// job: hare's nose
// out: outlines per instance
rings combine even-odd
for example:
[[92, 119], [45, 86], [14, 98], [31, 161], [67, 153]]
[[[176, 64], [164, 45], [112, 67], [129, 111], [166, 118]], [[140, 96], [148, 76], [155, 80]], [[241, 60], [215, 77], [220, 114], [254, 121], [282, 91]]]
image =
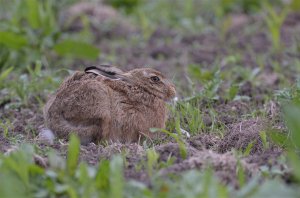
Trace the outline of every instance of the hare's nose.
[[171, 92], [174, 98], [176, 95], [176, 90], [175, 85], [172, 84], [171, 88]]

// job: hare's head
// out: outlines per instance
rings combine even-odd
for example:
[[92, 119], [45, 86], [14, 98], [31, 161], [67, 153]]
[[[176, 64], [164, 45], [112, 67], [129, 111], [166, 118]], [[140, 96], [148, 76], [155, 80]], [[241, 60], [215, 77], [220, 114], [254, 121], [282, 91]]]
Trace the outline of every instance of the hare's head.
[[174, 98], [176, 93], [175, 87], [173, 83], [169, 80], [161, 73], [159, 71], [149, 68], [141, 68], [139, 69], [135, 69], [123, 74], [125, 76], [125, 80], [127, 79], [135, 85], [140, 87], [147, 92], [166, 101], [168, 101]]

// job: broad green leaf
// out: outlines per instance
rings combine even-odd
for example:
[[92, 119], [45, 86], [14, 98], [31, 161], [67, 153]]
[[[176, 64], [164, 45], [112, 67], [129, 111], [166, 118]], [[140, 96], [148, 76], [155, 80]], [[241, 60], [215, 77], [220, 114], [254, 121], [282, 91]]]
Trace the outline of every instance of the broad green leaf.
[[[0, 180], [0, 194], [2, 198], [8, 198], [12, 197], [17, 198], [27, 198], [31, 197], [31, 196], [27, 194], [27, 192], [26, 188], [23, 184], [21, 180], [16, 175], [11, 172], [7, 173], [2, 172], [0, 175], [1, 179]], [[3, 179], [4, 178], [6, 179]]]
[[56, 53], [63, 56], [68, 55], [73, 56], [79, 58], [96, 59], [98, 56], [100, 52], [99, 49], [92, 45], [84, 42], [67, 39], [59, 43], [54, 46], [54, 49]]
[[294, 144], [298, 147], [300, 147], [300, 124], [299, 120], [300, 116], [300, 105], [298, 105], [292, 104], [294, 105], [288, 105], [284, 107], [284, 117], [286, 121], [288, 127], [291, 133], [291, 137]]
[[246, 197], [250, 197], [256, 193], [257, 189], [259, 186], [259, 182], [258, 175], [255, 175], [257, 176], [253, 176], [255, 177], [249, 180], [251, 181], [249, 181], [236, 192], [234, 197], [242, 198]]
[[270, 197], [274, 198], [293, 197], [299, 197], [299, 190], [291, 188], [292, 187], [288, 186], [283, 182], [281, 182], [277, 180], [269, 180], [262, 184], [255, 194], [249, 197], [254, 198]]
[[294, 175], [298, 180], [299, 182], [300, 180], [300, 168], [299, 170], [300, 165], [300, 161], [299, 154], [298, 156], [295, 152], [291, 151], [288, 154], [288, 158], [291, 166], [293, 170], [294, 171], [292, 171]]
[[1, 43], [11, 48], [15, 49], [19, 49], [24, 46], [27, 45], [27, 41], [26, 37], [19, 34], [14, 33], [6, 31], [0, 31], [0, 43]]
[[67, 170], [70, 175], [73, 175], [76, 169], [78, 163], [80, 147], [80, 142], [77, 136], [73, 135], [71, 135], [68, 148], [67, 163]]

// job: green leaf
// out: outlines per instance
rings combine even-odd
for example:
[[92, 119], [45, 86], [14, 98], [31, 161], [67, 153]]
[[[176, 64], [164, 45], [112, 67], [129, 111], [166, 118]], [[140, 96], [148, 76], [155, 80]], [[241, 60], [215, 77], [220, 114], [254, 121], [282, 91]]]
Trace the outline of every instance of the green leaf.
[[255, 175], [257, 176], [253, 176], [255, 177], [249, 180], [251, 181], [249, 181], [237, 191], [235, 196], [232, 197], [237, 197], [241, 198], [246, 197], [250, 197], [254, 194], [256, 193], [257, 189], [259, 186], [259, 182], [258, 175]]
[[250, 153], [253, 147], [256, 142], [256, 140], [252, 141], [247, 145], [247, 146], [244, 152], [243, 153], [244, 156], [248, 156]]
[[265, 131], [261, 131], [259, 134], [263, 144], [264, 149], [268, 149], [269, 148], [269, 144], [267, 140], [267, 133]]
[[190, 75], [191, 75], [195, 78], [197, 79], [201, 79], [202, 77], [202, 72], [200, 66], [196, 65], [189, 65], [188, 67], [188, 71]]
[[291, 146], [291, 143], [289, 139], [288, 138], [287, 134], [285, 134], [279, 131], [271, 130], [272, 131], [268, 131], [268, 136], [272, 142], [280, 146]]
[[124, 181], [123, 174], [123, 162], [122, 157], [117, 155], [112, 158], [110, 165], [110, 197], [113, 198], [122, 198], [123, 196]]
[[6, 198], [12, 197], [17, 198], [27, 198], [31, 197], [31, 196], [27, 194], [27, 190], [23, 183], [17, 176], [18, 175], [13, 174], [13, 172], [8, 173], [4, 172], [3, 171], [0, 175], [1, 178], [6, 178], [0, 180], [0, 191], [1, 197]]
[[24, 46], [27, 45], [27, 39], [26, 37], [19, 34], [14, 33], [12, 32], [4, 31], [0, 31], [0, 42], [8, 47], [15, 49], [19, 49]]
[[68, 148], [67, 163], [67, 170], [70, 175], [74, 175], [78, 162], [79, 156], [80, 146], [80, 142], [77, 136], [73, 135], [71, 135]]
[[98, 56], [100, 52], [100, 50], [94, 46], [84, 42], [67, 39], [59, 43], [54, 46], [54, 49], [56, 53], [63, 56], [68, 55], [73, 56], [79, 58], [96, 59]]
[[153, 176], [153, 172], [155, 167], [156, 167], [158, 161], [159, 155], [154, 149], [148, 149], [146, 155], [147, 153], [147, 168], [148, 174], [150, 177]]
[[299, 197], [299, 189], [298, 191], [296, 187], [294, 190], [291, 186], [287, 186], [284, 182], [280, 182], [279, 180], [270, 180], [262, 184], [255, 194], [250, 197], [255, 198], [270, 197], [274, 198], [291, 197]]
[[102, 160], [99, 165], [99, 167], [97, 171], [96, 179], [95, 180], [97, 188], [102, 189], [100, 190], [108, 189], [109, 183], [110, 173], [109, 168], [110, 170], [110, 162], [107, 160]]
[[39, 16], [39, 2], [42, 2], [37, 0], [27, 0], [26, 2], [28, 10], [27, 15], [27, 19], [29, 23], [32, 28], [38, 28], [40, 23]]
[[233, 100], [237, 94], [239, 90], [239, 86], [237, 85], [231, 85], [231, 86], [228, 91], [228, 96], [229, 100]]
[[240, 161], [238, 159], [237, 166], [237, 171], [236, 169], [237, 173], [237, 177], [239, 184], [240, 188], [241, 187], [245, 186], [246, 181], [246, 177], [244, 169]]
[[298, 147], [300, 147], [300, 124], [299, 120], [300, 114], [300, 105], [292, 104], [294, 105], [288, 105], [284, 107], [284, 117], [286, 121], [288, 127], [291, 133], [291, 138], [294, 144]]
[[162, 132], [166, 134], [175, 139], [178, 144], [181, 157], [185, 159], [187, 156], [187, 150], [184, 142], [181, 138], [180, 133], [181, 133], [180, 128], [180, 126], [176, 126], [176, 130], [178, 131], [178, 134], [176, 134], [172, 133], [167, 130], [159, 128], [150, 128], [149, 130], [154, 133], [155, 132]]
[[299, 182], [300, 180], [300, 168], [299, 170], [300, 164], [300, 159], [299, 157], [295, 152], [291, 151], [288, 154], [288, 158], [291, 166], [293, 170], [292, 171], [294, 175], [298, 180]]
[[292, 0], [292, 2], [290, 4], [290, 8], [295, 11], [300, 11], [300, 1], [298, 0]]
[[1, 85], [2, 83], [8, 76], [14, 68], [12, 67], [10, 67], [8, 68], [2, 72], [0, 74], [0, 79]]

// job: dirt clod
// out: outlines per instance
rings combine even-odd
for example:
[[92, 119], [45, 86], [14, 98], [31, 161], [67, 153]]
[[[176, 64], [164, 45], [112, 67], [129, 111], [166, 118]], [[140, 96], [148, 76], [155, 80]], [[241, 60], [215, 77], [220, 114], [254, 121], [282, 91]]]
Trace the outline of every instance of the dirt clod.
[[[204, 170], [210, 167], [214, 170], [215, 174], [225, 183], [229, 183], [237, 187], [238, 186], [236, 173], [237, 161], [232, 153], [220, 154], [214, 152], [209, 150], [204, 150], [199, 152], [194, 156], [189, 158], [160, 171], [160, 174], [165, 175], [172, 173], [176, 173], [186, 171], [192, 169], [197, 169]], [[256, 170], [245, 164], [244, 168], [246, 175], [251, 175]], [[244, 162], [241, 163], [244, 164]]]
[[251, 148], [251, 153], [260, 153], [264, 151], [263, 145], [260, 136], [260, 132], [262, 132], [265, 128], [266, 130], [266, 125], [264, 121], [258, 118], [254, 119], [252, 119], [241, 121], [241, 122], [230, 125], [228, 130], [221, 142], [218, 148], [218, 152], [224, 153], [231, 150], [232, 149], [242, 150], [244, 151], [250, 143], [253, 143], [252, 150]]

